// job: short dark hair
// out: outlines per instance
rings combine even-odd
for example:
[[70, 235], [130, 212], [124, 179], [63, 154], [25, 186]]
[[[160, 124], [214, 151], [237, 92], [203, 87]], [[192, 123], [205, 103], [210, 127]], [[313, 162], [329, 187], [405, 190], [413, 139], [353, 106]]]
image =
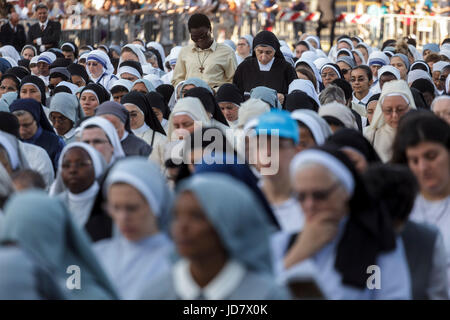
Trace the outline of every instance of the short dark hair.
[[211, 23], [209, 19], [206, 15], [199, 13], [198, 13], [191, 16], [188, 21], [188, 28], [189, 32], [193, 29], [204, 27], [206, 27], [209, 29], [211, 29]]
[[127, 92], [128, 94], [129, 90], [124, 86], [120, 85], [115, 85], [117, 86], [113, 86], [111, 90], [110, 89], [111, 94], [115, 94], [121, 92]]
[[48, 11], [49, 11], [49, 10], [48, 6], [44, 3], [40, 3], [36, 6], [35, 10], [36, 12], [40, 9], [44, 9]]
[[366, 65], [361, 65], [354, 67], [352, 70], [352, 71], [357, 69], [361, 69], [365, 71], [367, 76], [370, 82], [373, 78], [373, 75], [371, 69]]
[[392, 163], [407, 164], [406, 152], [407, 148], [416, 146], [422, 142], [434, 142], [443, 145], [446, 149], [450, 151], [450, 125], [430, 111], [426, 110], [414, 110], [409, 112], [400, 119], [396, 136], [393, 143], [393, 152]]
[[397, 41], [394, 39], [389, 39], [385, 41], [384, 42], [382, 46], [381, 51], [384, 51], [385, 48], [389, 46], [395, 46]]
[[370, 192], [374, 196], [378, 203], [382, 204], [389, 214], [394, 222], [405, 222], [413, 208], [416, 196], [419, 189], [417, 180], [408, 167], [400, 165], [386, 164], [374, 164], [364, 172], [363, 177]]
[[441, 45], [448, 43], [450, 43], [450, 38], [447, 38], [443, 40]]
[[4, 73], [0, 79], [0, 83], [5, 79], [9, 79], [13, 80], [16, 85], [17, 89], [16, 92], [18, 92], [20, 86], [20, 82], [16, 76], [15, 75], [6, 73], [5, 75]]

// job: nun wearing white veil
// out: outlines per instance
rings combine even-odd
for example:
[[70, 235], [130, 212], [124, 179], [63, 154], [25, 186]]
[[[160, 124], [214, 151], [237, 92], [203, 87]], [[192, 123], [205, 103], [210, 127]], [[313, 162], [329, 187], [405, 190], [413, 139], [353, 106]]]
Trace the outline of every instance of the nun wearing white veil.
[[169, 215], [169, 209], [172, 203], [172, 195], [158, 167], [143, 157], [130, 157], [117, 163], [109, 173], [103, 187], [103, 192], [107, 198], [107, 210], [119, 231], [119, 235], [110, 239], [102, 240], [94, 245], [94, 250], [105, 270], [114, 283], [121, 298], [126, 299], [138, 299], [145, 285], [170, 268], [170, 253], [172, 249], [172, 244], [166, 232]]
[[[392, 146], [396, 133], [399, 119], [411, 109], [417, 109], [410, 89], [405, 81], [401, 80], [394, 80], [388, 82], [383, 85], [382, 91], [376, 107], [372, 121], [369, 126], [364, 128], [364, 135], [374, 147], [383, 162], [386, 162], [390, 160], [392, 155]], [[393, 98], [398, 98], [404, 106], [400, 107], [396, 106], [395, 114], [390, 102]]]
[[[101, 85], [108, 90], [110, 90], [115, 81], [119, 79], [114, 75], [114, 68], [108, 56], [104, 51], [100, 50], [93, 50], [87, 55], [86, 62], [86, 70], [91, 80], [95, 83]], [[89, 62], [93, 61], [94, 65], [95, 63], [100, 64], [101, 68], [102, 68], [100, 72], [92, 73], [91, 71], [95, 69], [89, 67]]]

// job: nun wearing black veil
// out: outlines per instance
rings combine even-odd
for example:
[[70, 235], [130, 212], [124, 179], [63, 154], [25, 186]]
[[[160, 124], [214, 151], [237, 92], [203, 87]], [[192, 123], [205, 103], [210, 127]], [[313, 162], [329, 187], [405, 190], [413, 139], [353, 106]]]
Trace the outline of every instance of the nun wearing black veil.
[[[377, 206], [351, 161], [340, 151], [328, 145], [303, 151], [295, 156], [291, 163], [292, 184], [305, 216], [305, 224], [301, 233], [294, 238], [285, 237], [284, 245], [280, 238], [274, 241], [274, 254], [281, 282], [287, 282], [296, 277], [306, 274], [314, 279], [326, 299], [411, 299], [411, 287], [409, 271], [402, 239], [396, 235], [388, 212]], [[377, 289], [370, 291], [369, 286]]]
[[270, 31], [262, 31], [255, 36], [253, 43], [253, 51], [252, 56], [244, 60], [237, 68], [232, 82], [243, 92], [249, 92], [254, 88], [260, 86], [264, 86], [275, 90], [283, 95], [287, 94], [289, 85], [297, 76], [294, 67], [286, 61], [280, 49], [279, 39]]

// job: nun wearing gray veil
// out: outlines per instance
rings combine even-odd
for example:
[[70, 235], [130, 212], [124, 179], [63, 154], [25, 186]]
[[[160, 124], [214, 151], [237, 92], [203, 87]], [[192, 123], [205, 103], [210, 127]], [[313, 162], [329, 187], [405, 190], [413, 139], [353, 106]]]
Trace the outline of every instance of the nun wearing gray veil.
[[169, 189], [164, 178], [160, 172], [160, 168], [143, 157], [129, 157], [118, 162], [110, 171], [103, 186], [103, 192], [107, 201], [107, 210], [119, 232], [117, 236], [96, 243], [94, 247], [97, 256], [115, 285], [122, 299], [137, 299], [146, 284], [170, 268], [170, 253], [173, 249], [171, 241], [166, 233], [169, 210], [172, 202], [172, 194]]
[[238, 180], [219, 173], [206, 173], [199, 175], [195, 175], [182, 183], [179, 188], [173, 214], [171, 229], [177, 251], [174, 266], [155, 281], [149, 284], [142, 295], [142, 299], [177, 299], [190, 300], [194, 299], [221, 300], [225, 299], [246, 300], [289, 299], [289, 294], [285, 289], [277, 285], [273, 279], [269, 245], [270, 231], [270, 223], [263, 212], [264, 210], [251, 190]]
[[[97, 260], [91, 248], [91, 244], [87, 235], [74, 222], [66, 206], [59, 199], [50, 197], [41, 191], [27, 191], [16, 195], [9, 200], [5, 208], [4, 226], [0, 232], [0, 242], [11, 242], [15, 243], [26, 251], [31, 253], [42, 267], [48, 270], [55, 278], [59, 288], [68, 299], [82, 300], [89, 299], [117, 299], [118, 297], [109, 280]], [[79, 282], [74, 278], [72, 282], [69, 278], [70, 273], [74, 274], [79, 267]], [[16, 272], [8, 275], [15, 278], [24, 276]], [[77, 290], [71, 290], [78, 286], [77, 283], [81, 284]]]

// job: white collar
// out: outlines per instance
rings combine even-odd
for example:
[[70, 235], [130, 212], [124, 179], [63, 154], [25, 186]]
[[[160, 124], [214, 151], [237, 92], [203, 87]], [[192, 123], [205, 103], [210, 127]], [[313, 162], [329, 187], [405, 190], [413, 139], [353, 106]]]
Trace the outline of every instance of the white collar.
[[355, 97], [354, 93], [352, 94], [353, 96], [352, 102], [356, 103], [357, 104], [364, 104], [362, 105], [366, 106], [368, 101], [371, 97], [372, 96], [372, 92], [369, 90], [368, 94], [362, 99], [360, 100]]
[[65, 133], [63, 137], [66, 139], [70, 139], [71, 138], [75, 135], [76, 131], [76, 130], [73, 126], [71, 130], [69, 130], [66, 134]]
[[275, 59], [275, 57], [273, 57], [271, 61], [265, 65], [261, 64], [258, 60], [258, 63], [260, 71], [270, 71], [270, 70]]
[[78, 194], [74, 194], [69, 191], [68, 190], [68, 195], [69, 201], [73, 202], [73, 201], [77, 202], [78, 201], [85, 201], [91, 199], [96, 196], [100, 188], [96, 180], [88, 189]]
[[120, 139], [121, 142], [125, 140], [128, 136], [129, 135], [128, 131], [125, 130], [124, 133], [123, 137]]
[[144, 121], [144, 124], [140, 127], [136, 129], [132, 129], [133, 133], [137, 135], [139, 134], [143, 134], [144, 133], [150, 129], [150, 128]]
[[48, 19], [44, 22], [46, 23], [43, 23], [39, 22], [40, 27], [44, 26], [44, 29], [47, 27], [49, 19], [48, 21]]
[[219, 300], [226, 299], [241, 283], [246, 273], [245, 267], [240, 263], [235, 260], [229, 260], [222, 269], [208, 285], [203, 288], [200, 288], [192, 277], [189, 266], [189, 261], [182, 259], [173, 266], [174, 287], [176, 294], [184, 300], [192, 300], [199, 297], [201, 293], [205, 299], [212, 300]]

